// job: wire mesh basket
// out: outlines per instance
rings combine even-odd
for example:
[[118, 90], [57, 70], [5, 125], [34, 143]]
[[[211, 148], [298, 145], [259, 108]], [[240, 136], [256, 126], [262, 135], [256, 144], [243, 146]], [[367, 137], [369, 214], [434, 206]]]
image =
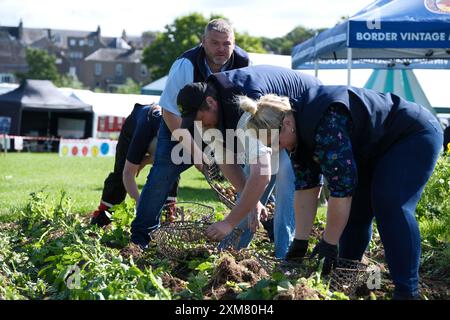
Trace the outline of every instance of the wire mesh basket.
[[237, 199], [237, 193], [235, 188], [228, 181], [223, 175], [218, 166], [213, 160], [211, 163], [205, 165], [205, 169], [204, 173], [207, 181], [222, 203], [226, 205], [230, 210], [236, 205]]
[[163, 206], [161, 214], [161, 224], [169, 223], [177, 221], [181, 221], [182, 222], [186, 221], [197, 222], [195, 221], [202, 222], [211, 223], [215, 221], [215, 210], [213, 207], [203, 204], [195, 202], [189, 202], [178, 202], [171, 204], [167, 204]]
[[[337, 262], [336, 266], [328, 276], [324, 277], [324, 280], [329, 281], [329, 290], [332, 292], [342, 292], [349, 296], [355, 295], [358, 290], [367, 285], [369, 278], [377, 268], [376, 264], [372, 263], [365, 263], [358, 261], [339, 258]], [[305, 258], [301, 261], [293, 262], [288, 262], [257, 251], [253, 249], [246, 249], [236, 253], [240, 257], [250, 256], [257, 260], [263, 269], [269, 274], [277, 271], [289, 276], [300, 277], [310, 277], [313, 273], [317, 271], [317, 260], [313, 259]]]
[[[152, 233], [152, 238], [155, 239], [157, 251], [167, 258], [176, 260], [178, 259], [182, 259], [190, 255], [203, 254], [203, 253], [208, 254], [218, 250], [218, 242], [209, 240], [206, 236], [206, 230], [213, 222], [197, 221], [188, 221], [175, 221], [162, 224], [159, 229], [158, 229]], [[221, 244], [221, 250], [225, 250], [236, 247], [239, 243], [242, 230], [236, 228], [232, 232]]]
[[[194, 202], [177, 202], [175, 209], [171, 206], [165, 206], [161, 219], [161, 226], [151, 233], [152, 238], [156, 243], [156, 248], [159, 253], [170, 259], [179, 259], [191, 254], [213, 251], [217, 250], [218, 243], [207, 239], [206, 234], [206, 230], [211, 224], [215, 222], [215, 211], [212, 207], [202, 204]], [[236, 247], [239, 242], [242, 230], [238, 229], [234, 229], [231, 234], [221, 245], [221, 249], [226, 249]]]
[[188, 251], [201, 249], [204, 250], [212, 249], [211, 244], [205, 237], [205, 232], [210, 223], [190, 221], [176, 221], [163, 224], [157, 230], [153, 232], [152, 236], [156, 243], [157, 251], [166, 257], [174, 259], [177, 258], [182, 258]]
[[357, 289], [366, 284], [371, 274], [373, 269], [369, 264], [354, 260], [339, 258], [337, 262], [336, 266], [329, 275], [330, 283], [329, 287], [330, 291], [339, 291], [344, 293], [348, 295], [353, 295]]

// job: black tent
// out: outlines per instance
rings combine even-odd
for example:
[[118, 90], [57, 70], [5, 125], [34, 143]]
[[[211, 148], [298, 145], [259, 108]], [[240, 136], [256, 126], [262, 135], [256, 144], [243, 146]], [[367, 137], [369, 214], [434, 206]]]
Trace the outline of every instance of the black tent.
[[0, 119], [5, 123], [10, 122], [10, 127], [7, 133], [11, 135], [42, 136], [58, 136], [78, 138], [86, 138], [92, 135], [92, 127], [93, 115], [92, 106], [84, 103], [74, 98], [65, 96], [53, 85], [51, 81], [43, 80], [26, 80], [16, 89], [0, 96]]

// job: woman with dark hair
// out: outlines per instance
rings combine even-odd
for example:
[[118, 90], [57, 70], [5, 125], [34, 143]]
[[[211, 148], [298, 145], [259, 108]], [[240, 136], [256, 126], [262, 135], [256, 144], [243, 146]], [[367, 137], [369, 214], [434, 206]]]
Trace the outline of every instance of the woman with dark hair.
[[[241, 102], [241, 108], [253, 114], [246, 127], [256, 129], [279, 129], [279, 147], [287, 149], [290, 153], [296, 175], [295, 210], [296, 228], [295, 237], [286, 258], [301, 258], [306, 255], [309, 237], [316, 213], [323, 176], [327, 180], [330, 193], [327, 211], [327, 223], [322, 238], [312, 252], [324, 260], [324, 271], [329, 272], [338, 257], [354, 260], [361, 259], [371, 239], [373, 217], [377, 222], [377, 226], [384, 246], [386, 259], [395, 287], [394, 299], [418, 299], [418, 275], [420, 252], [420, 235], [415, 210], [425, 185], [432, 173], [442, 146], [442, 130], [436, 118], [422, 106], [408, 102], [393, 94], [382, 94], [374, 91], [344, 86], [318, 86], [310, 89], [300, 98], [291, 105], [288, 99], [272, 95], [265, 96], [256, 102], [244, 97]], [[247, 208], [235, 208], [224, 220], [209, 227], [206, 234], [212, 239], [219, 239], [232, 230], [241, 213], [248, 212]]]

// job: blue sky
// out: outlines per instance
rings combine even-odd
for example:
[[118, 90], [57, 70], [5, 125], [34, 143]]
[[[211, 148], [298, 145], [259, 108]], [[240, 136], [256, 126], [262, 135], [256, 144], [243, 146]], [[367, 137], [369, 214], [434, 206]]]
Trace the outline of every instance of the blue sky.
[[119, 36], [124, 28], [129, 35], [138, 35], [147, 30], [162, 31], [165, 25], [171, 23], [175, 17], [193, 12], [199, 12], [207, 16], [213, 13], [223, 14], [232, 21], [236, 30], [242, 32], [246, 31], [255, 36], [275, 37], [284, 35], [300, 24], [310, 28], [331, 27], [338, 21], [341, 16], [353, 14], [372, 2], [372, 0], [315, 0], [311, 1], [295, 0], [227, 0], [223, 1], [209, 0], [165, 0], [161, 1], [147, 0], [128, 0], [124, 1], [110, 0], [79, 0], [75, 1], [59, 0], [0, 0], [0, 25], [17, 25], [22, 17], [25, 27], [46, 27], [64, 29], [96, 30], [97, 25], [101, 25], [103, 34], [109, 36]]

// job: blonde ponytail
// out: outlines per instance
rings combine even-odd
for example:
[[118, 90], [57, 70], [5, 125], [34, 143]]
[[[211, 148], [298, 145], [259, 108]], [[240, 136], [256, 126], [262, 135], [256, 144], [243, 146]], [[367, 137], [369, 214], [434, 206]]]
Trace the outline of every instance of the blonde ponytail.
[[257, 103], [253, 100], [246, 96], [239, 96], [239, 102], [240, 106], [243, 111], [248, 112], [253, 115], [254, 115], [257, 113], [258, 107]]
[[247, 123], [247, 128], [256, 130], [263, 129], [279, 129], [286, 114], [292, 112], [290, 103], [288, 98], [279, 96], [273, 94], [269, 94], [262, 97], [257, 101], [255, 101], [245, 96], [239, 96], [240, 106], [243, 111], [248, 112], [252, 115]]

